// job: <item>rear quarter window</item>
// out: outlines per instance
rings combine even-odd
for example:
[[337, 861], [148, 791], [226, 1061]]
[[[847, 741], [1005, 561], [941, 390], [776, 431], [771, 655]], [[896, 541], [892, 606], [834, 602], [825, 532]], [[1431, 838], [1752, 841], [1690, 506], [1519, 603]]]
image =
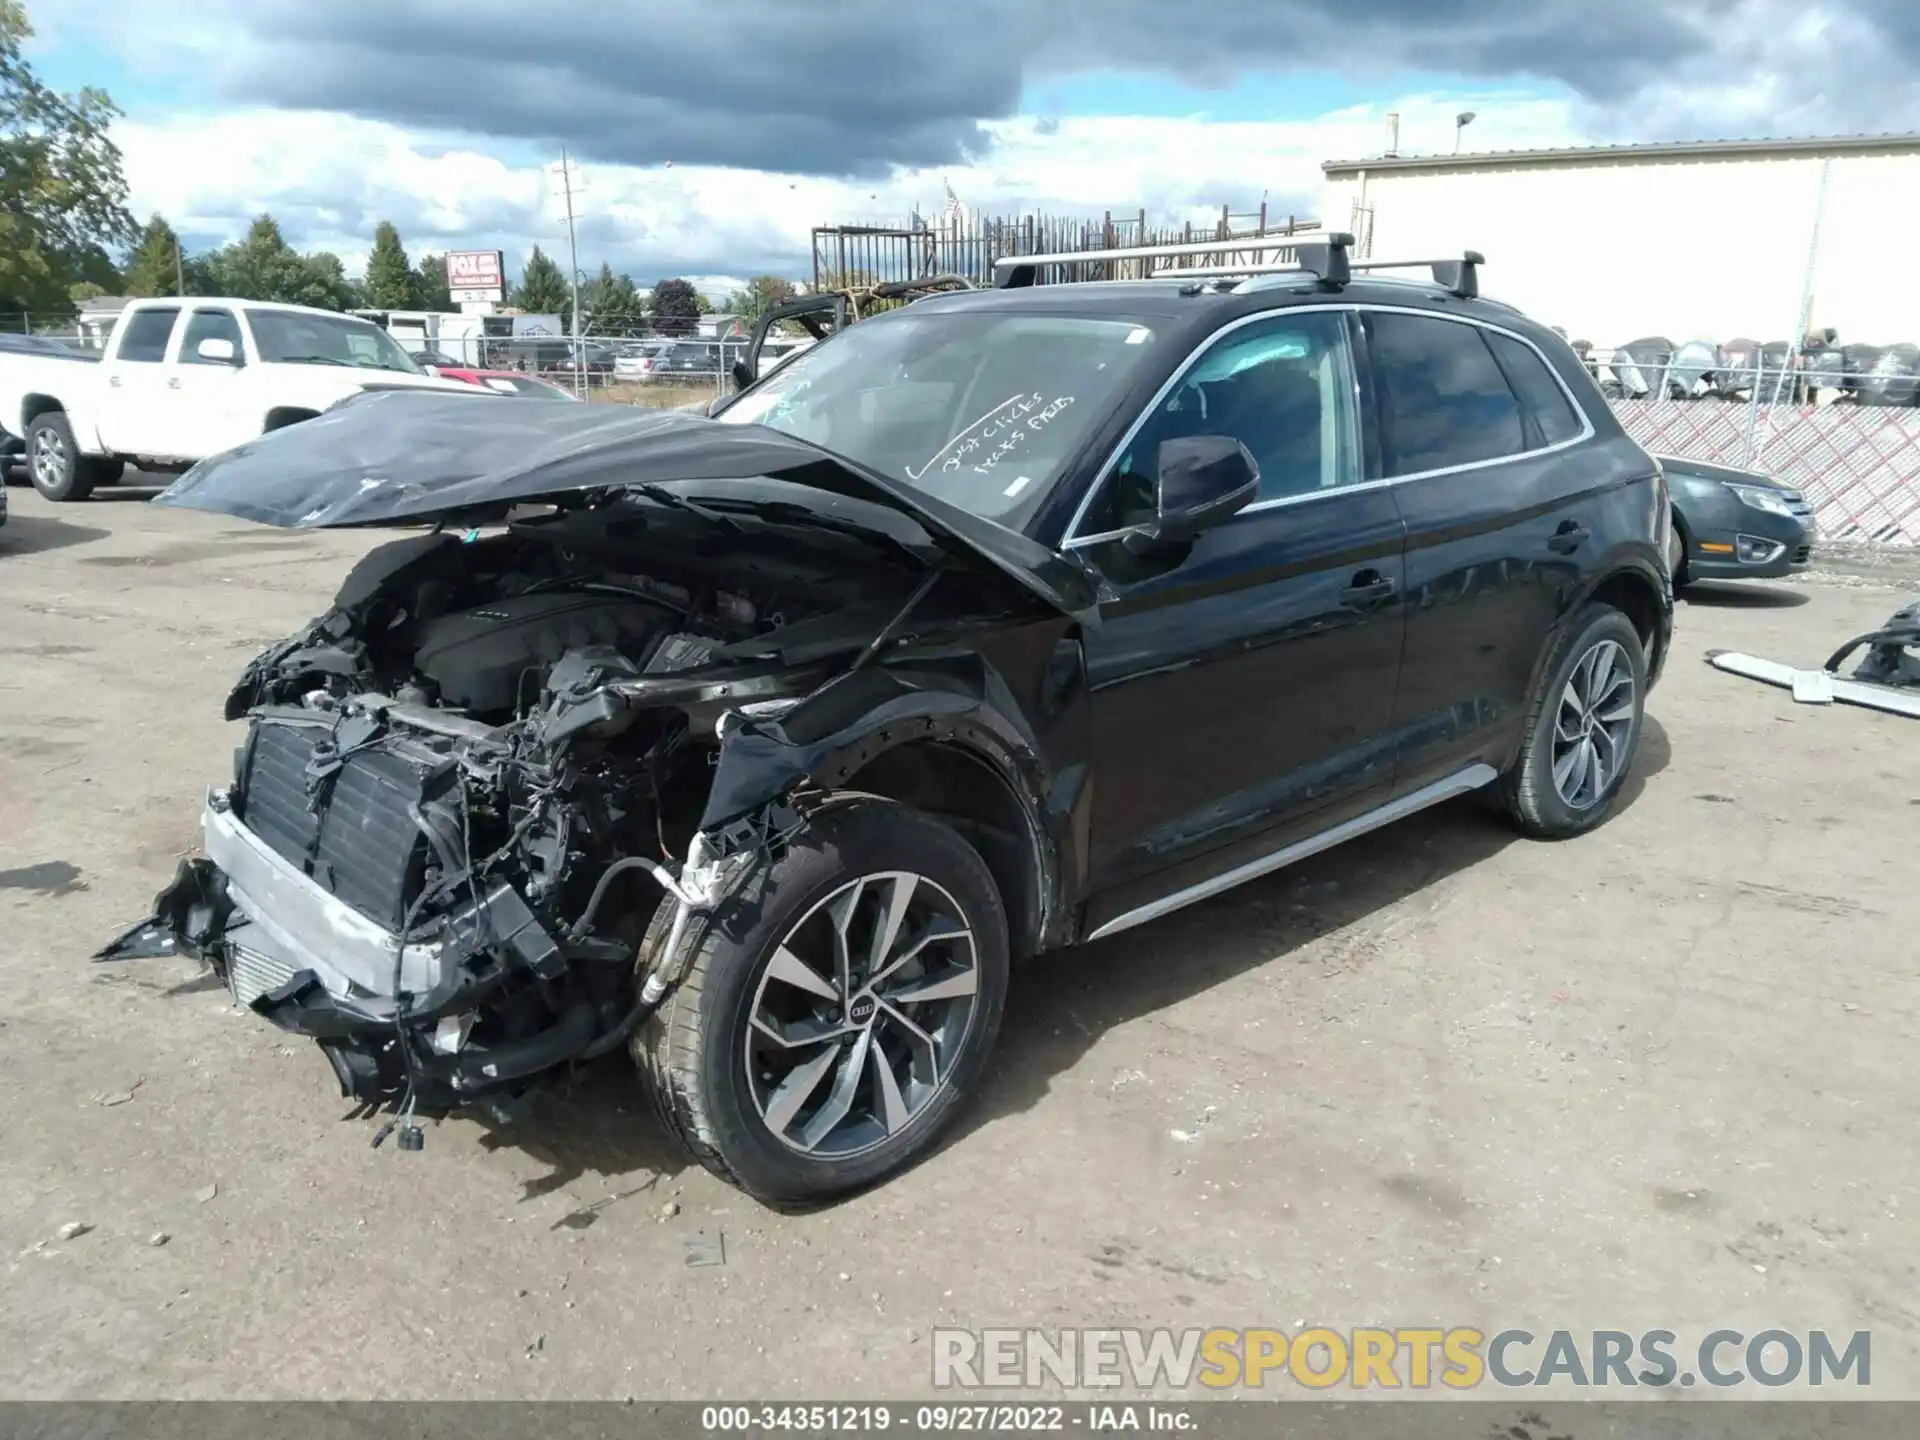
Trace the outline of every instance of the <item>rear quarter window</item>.
[[1550, 371], [1546, 363], [1532, 346], [1512, 336], [1489, 331], [1486, 337], [1526, 411], [1533, 417], [1545, 445], [1557, 445], [1576, 438], [1583, 430], [1583, 423], [1563, 388]]
[[1367, 317], [1370, 354], [1378, 389], [1389, 476], [1405, 476], [1491, 460], [1521, 453], [1527, 446], [1519, 402], [1495, 360], [1482, 327], [1452, 320], [1380, 311]]

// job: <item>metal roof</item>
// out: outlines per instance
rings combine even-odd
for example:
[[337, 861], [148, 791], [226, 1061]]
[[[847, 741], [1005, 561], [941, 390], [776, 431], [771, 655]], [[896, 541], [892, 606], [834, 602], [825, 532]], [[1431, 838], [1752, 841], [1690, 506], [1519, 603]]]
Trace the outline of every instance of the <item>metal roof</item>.
[[1658, 159], [1821, 155], [1893, 150], [1920, 152], [1920, 132], [1887, 133], [1835, 136], [1705, 140], [1443, 154], [1382, 156], [1323, 162], [1322, 170], [1329, 177], [1354, 173], [1417, 170], [1486, 169], [1556, 163], [1645, 158]]

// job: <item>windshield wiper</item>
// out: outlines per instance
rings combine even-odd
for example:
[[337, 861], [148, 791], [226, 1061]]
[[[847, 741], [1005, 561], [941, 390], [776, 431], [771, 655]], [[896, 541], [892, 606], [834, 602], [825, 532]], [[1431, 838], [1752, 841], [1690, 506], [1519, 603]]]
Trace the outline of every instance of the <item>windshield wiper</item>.
[[271, 363], [306, 363], [331, 365], [350, 369], [349, 362], [343, 361], [333, 357], [318, 355], [294, 355], [278, 357]]
[[652, 482], [629, 483], [625, 488], [643, 495], [666, 508], [683, 511], [737, 534], [746, 534], [746, 530], [733, 518], [686, 499]]

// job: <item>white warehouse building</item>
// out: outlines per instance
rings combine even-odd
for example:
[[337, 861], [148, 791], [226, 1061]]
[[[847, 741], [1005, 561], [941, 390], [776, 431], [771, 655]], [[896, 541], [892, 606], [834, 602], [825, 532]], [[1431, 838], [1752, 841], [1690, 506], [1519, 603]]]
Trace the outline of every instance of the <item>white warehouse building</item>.
[[1920, 286], [1905, 278], [1904, 258], [1920, 229], [1920, 133], [1769, 140], [1715, 141], [1442, 155], [1392, 155], [1324, 164], [1323, 225], [1354, 232], [1357, 252], [1385, 259], [1420, 258], [1477, 250], [1485, 254], [1484, 291], [1605, 350], [1637, 338], [1792, 340], [1811, 273], [1810, 329], [1834, 328], [1841, 344], [1920, 342]]

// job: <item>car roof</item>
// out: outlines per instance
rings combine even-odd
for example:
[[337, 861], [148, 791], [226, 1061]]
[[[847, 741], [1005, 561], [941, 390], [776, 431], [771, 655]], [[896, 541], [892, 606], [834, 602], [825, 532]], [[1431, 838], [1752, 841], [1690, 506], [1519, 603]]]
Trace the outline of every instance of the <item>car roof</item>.
[[366, 317], [325, 309], [278, 302], [259, 301], [227, 296], [167, 296], [142, 298], [131, 302], [123, 309], [123, 314], [154, 308], [187, 308], [216, 305], [247, 312], [271, 312], [311, 316], [319, 318], [357, 322], [378, 329], [382, 328]]
[[1171, 335], [1184, 342], [1213, 333], [1224, 324], [1246, 316], [1311, 306], [1366, 306], [1429, 311], [1511, 328], [1537, 342], [1566, 346], [1565, 337], [1500, 300], [1480, 295], [1462, 295], [1434, 280], [1359, 273], [1342, 285], [1328, 285], [1306, 270], [1287, 270], [1253, 276], [1189, 277], [1080, 281], [938, 291], [868, 317], [861, 325], [894, 323], [905, 317], [935, 314], [981, 312], [1100, 318], [1150, 325], [1159, 331], [1155, 344]]
[[1464, 298], [1432, 281], [1360, 274], [1343, 286], [1329, 287], [1307, 272], [1288, 271], [1252, 277], [1186, 278], [1070, 282], [990, 289], [940, 292], [872, 318], [870, 324], [904, 312], [988, 311], [1175, 322], [1168, 328], [1210, 330], [1241, 316], [1312, 305], [1393, 306], [1457, 315], [1526, 330], [1533, 338], [1553, 333], [1504, 302], [1486, 297]]

